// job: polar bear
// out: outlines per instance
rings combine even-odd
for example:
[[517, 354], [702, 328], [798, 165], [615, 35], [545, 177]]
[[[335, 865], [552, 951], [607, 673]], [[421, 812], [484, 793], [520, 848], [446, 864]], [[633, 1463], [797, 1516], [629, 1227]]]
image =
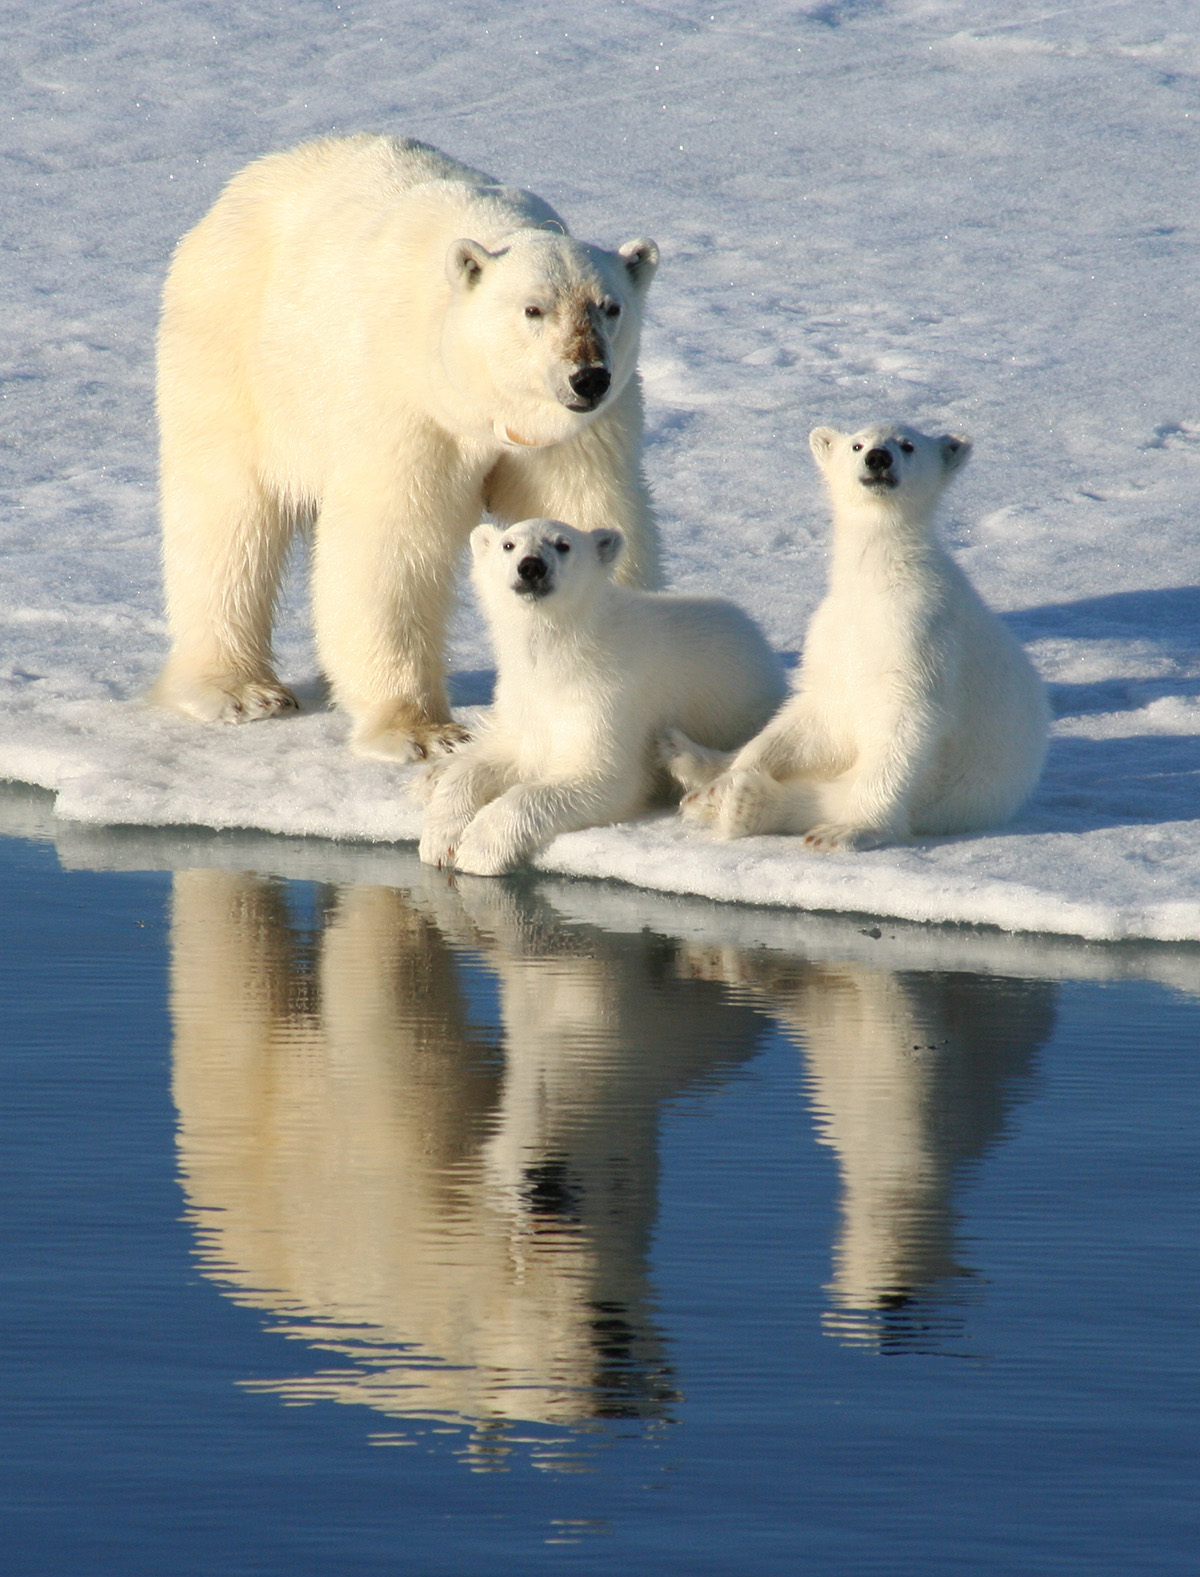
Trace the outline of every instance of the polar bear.
[[848, 434], [823, 426], [812, 430], [810, 445], [831, 492], [834, 514], [832, 562], [828, 592], [812, 619], [793, 696], [763, 731], [732, 758], [698, 750], [677, 731], [663, 741], [667, 766], [687, 791], [682, 814], [731, 838], [758, 833], [800, 833], [814, 850], [872, 848], [917, 834], [956, 834], [1004, 822], [1014, 814], [1039, 778], [1047, 745], [1048, 709], [1042, 684], [1019, 643], [989, 610], [933, 534], [933, 512], [943, 488], [971, 451], [961, 435], [927, 436], [907, 426], [889, 423]]
[[494, 705], [481, 738], [435, 766], [420, 846], [421, 859], [481, 876], [509, 871], [563, 832], [632, 817], [669, 792], [670, 784], [658, 760], [657, 737], [674, 725], [709, 747], [729, 750], [748, 738], [768, 720], [787, 690], [781, 664], [750, 617], [726, 600], [643, 591], [616, 583], [612, 578], [625, 542], [614, 528], [576, 529], [557, 521], [535, 518], [508, 529], [482, 524], [472, 534], [473, 576], [494, 637], [498, 678]]
[[451, 717], [444, 686], [443, 645], [460, 548], [486, 508], [502, 520], [568, 512], [583, 527], [617, 523], [629, 544], [621, 575], [633, 584], [659, 584], [656, 532], [641, 471], [642, 411], [636, 363], [644, 297], [659, 260], [654, 242], [636, 238], [613, 253], [573, 240], [552, 207], [412, 140], [361, 135], [314, 142], [262, 159], [241, 172], [176, 251], [164, 292], [158, 373], [164, 566], [172, 650], [152, 697], [204, 721], [246, 721], [297, 705], [272, 669], [271, 625], [281, 573], [296, 529], [313, 521], [312, 604], [319, 656], [334, 696], [353, 719], [352, 747], [361, 754], [404, 760], [440, 753], [464, 736]]

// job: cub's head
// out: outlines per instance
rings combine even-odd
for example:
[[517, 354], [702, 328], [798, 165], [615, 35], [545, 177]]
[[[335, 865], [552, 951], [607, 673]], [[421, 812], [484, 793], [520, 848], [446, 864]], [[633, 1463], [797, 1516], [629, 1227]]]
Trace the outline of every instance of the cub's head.
[[442, 363], [466, 406], [483, 413], [495, 437], [505, 448], [540, 447], [569, 439], [615, 399], [635, 371], [644, 298], [657, 266], [659, 253], [652, 240], [630, 240], [615, 253], [584, 245], [561, 233], [533, 228], [512, 233], [494, 252], [467, 238], [453, 243], [445, 260], [451, 291], [442, 338]]
[[810, 446], [836, 503], [855, 508], [873, 504], [902, 512], [929, 512], [950, 476], [967, 460], [971, 450], [971, 440], [961, 435], [929, 436], [903, 424], [880, 424], [847, 434], [828, 427], [816, 427], [810, 434]]
[[485, 607], [493, 618], [512, 618], [516, 609], [535, 610], [549, 617], [569, 610], [580, 611], [581, 604], [611, 577], [611, 572], [623, 548], [625, 541], [619, 529], [580, 530], [551, 519], [531, 519], [506, 528], [485, 523], [475, 528], [470, 538], [473, 561], [473, 577]]

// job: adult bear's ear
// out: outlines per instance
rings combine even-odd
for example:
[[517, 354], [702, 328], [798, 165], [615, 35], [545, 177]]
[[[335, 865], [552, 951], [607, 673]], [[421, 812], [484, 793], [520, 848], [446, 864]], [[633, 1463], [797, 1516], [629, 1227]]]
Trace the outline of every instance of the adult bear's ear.
[[592, 534], [598, 559], [601, 564], [609, 565], [615, 562], [625, 547], [624, 534], [616, 528], [595, 530]]
[[477, 562], [484, 557], [489, 550], [497, 535], [496, 528], [489, 523], [482, 523], [473, 529], [469, 539], [473, 560]]
[[967, 436], [960, 434], [945, 434], [938, 440], [945, 470], [948, 475], [962, 466], [968, 458], [972, 449], [972, 442]]
[[810, 449], [819, 466], [824, 470], [828, 461], [834, 442], [843, 435], [833, 428], [822, 426], [818, 426], [811, 430], [809, 437]]
[[491, 255], [478, 243], [469, 239], [460, 239], [452, 244], [447, 252], [446, 265], [447, 277], [452, 285], [472, 287], [477, 283], [487, 262], [491, 260]]
[[650, 283], [658, 266], [660, 254], [655, 242], [645, 238], [637, 238], [627, 242], [620, 247], [618, 253], [635, 285], [643, 289]]

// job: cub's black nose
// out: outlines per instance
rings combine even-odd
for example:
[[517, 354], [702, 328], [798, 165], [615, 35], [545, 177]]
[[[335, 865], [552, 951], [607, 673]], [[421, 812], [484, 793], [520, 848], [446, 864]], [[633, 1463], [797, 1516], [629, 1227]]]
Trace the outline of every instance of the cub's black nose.
[[535, 585], [543, 581], [547, 573], [546, 563], [539, 557], [530, 555], [520, 560], [517, 566], [517, 573], [520, 580], [529, 585]]
[[877, 447], [868, 451], [864, 458], [864, 463], [868, 470], [874, 473], [886, 471], [891, 467], [892, 457], [886, 448]]
[[590, 406], [596, 405], [608, 391], [611, 383], [611, 375], [605, 367], [598, 365], [581, 368], [572, 374], [569, 380], [572, 391], [583, 402]]

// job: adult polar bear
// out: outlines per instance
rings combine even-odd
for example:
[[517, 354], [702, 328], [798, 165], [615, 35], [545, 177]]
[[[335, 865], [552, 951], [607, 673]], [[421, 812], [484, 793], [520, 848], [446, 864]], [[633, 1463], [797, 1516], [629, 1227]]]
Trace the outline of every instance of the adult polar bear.
[[459, 551], [485, 508], [504, 520], [563, 516], [584, 529], [616, 525], [629, 543], [623, 579], [650, 587], [659, 581], [656, 533], [641, 472], [642, 410], [636, 363], [643, 298], [659, 260], [654, 242], [633, 239], [614, 253], [576, 242], [550, 206], [412, 140], [364, 135], [313, 142], [260, 160], [233, 178], [209, 214], [179, 244], [165, 288], [159, 347], [163, 552], [172, 650], [152, 697], [204, 721], [245, 721], [297, 705], [272, 669], [271, 630], [279, 580], [296, 527], [315, 517], [311, 595], [318, 653], [335, 698], [353, 717], [352, 746], [361, 754], [404, 760], [439, 753], [461, 739], [445, 694], [443, 648]]

